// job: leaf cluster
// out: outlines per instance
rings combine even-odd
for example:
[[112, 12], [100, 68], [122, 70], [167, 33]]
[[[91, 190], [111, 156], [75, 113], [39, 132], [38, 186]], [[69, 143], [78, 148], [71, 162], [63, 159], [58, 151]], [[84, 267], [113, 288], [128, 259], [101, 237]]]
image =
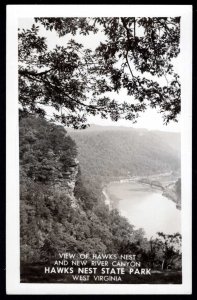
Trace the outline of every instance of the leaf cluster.
[[[55, 111], [51, 117], [51, 120], [60, 122], [67, 126], [72, 126], [77, 129], [87, 127], [87, 115], [99, 115], [103, 118], [109, 117], [114, 121], [124, 118], [135, 122], [140, 112], [145, 111], [148, 106], [158, 109], [162, 115], [166, 124], [171, 120], [176, 121], [180, 111], [180, 100], [181, 94], [179, 78], [173, 68], [173, 61], [178, 55], [180, 51], [179, 45], [180, 41], [180, 18], [132, 18], [36, 18], [35, 21], [47, 30], [54, 31], [61, 37], [68, 35], [73, 37], [79, 35], [104, 34], [105, 40], [99, 43], [95, 50], [85, 49], [83, 45], [71, 38], [65, 46], [57, 46], [52, 50], [48, 50], [46, 39], [39, 35], [39, 26], [33, 25], [31, 29], [19, 31], [19, 101], [26, 113], [38, 114], [42, 117], [46, 116], [46, 106], [52, 107]], [[118, 94], [121, 90], [126, 90], [130, 100], [126, 101], [120, 95], [118, 101], [110, 97], [114, 92]], [[164, 81], [161, 85], [160, 78]]]

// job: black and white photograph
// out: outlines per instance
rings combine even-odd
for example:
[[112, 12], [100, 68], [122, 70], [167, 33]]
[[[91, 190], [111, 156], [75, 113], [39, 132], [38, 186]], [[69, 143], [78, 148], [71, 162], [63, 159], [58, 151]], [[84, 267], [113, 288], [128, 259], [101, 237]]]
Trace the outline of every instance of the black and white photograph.
[[[9, 258], [7, 272], [11, 275], [15, 264], [16, 273], [8, 278], [8, 289], [17, 293], [16, 285], [23, 294], [38, 287], [47, 293], [53, 287], [53, 293], [92, 293], [93, 289], [110, 293], [138, 292], [151, 291], [165, 293], [191, 292], [191, 180], [190, 176], [191, 150], [191, 35], [187, 33], [191, 26], [191, 6], [159, 6], [100, 6], [91, 13], [91, 6], [82, 5], [78, 10], [71, 6], [48, 6], [36, 5], [31, 10], [30, 6], [9, 6], [8, 23], [10, 29], [7, 54], [8, 82], [7, 102], [14, 116], [12, 129], [8, 132], [10, 155], [14, 149], [18, 149], [9, 161], [10, 166], [14, 159], [14, 165], [8, 171], [9, 188], [7, 203], [7, 223], [15, 219], [15, 225], [9, 225], [7, 232], [7, 254]], [[9, 283], [13, 275], [15, 283], [12, 287]], [[15, 18], [11, 20], [15, 10]]]

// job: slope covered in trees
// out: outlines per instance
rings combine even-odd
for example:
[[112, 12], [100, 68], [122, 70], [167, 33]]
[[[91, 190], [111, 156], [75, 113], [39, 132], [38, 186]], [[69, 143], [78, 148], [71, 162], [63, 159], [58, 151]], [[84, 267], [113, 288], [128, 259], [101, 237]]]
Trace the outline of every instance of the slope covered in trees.
[[155, 131], [150, 131], [143, 129], [139, 129], [96, 126], [92, 126], [84, 131], [69, 131], [71, 136], [75, 141], [78, 147], [80, 164], [83, 175], [87, 178], [97, 178], [97, 180], [106, 182], [118, 177], [139, 176], [143, 176], [160, 173], [175, 171], [179, 170], [180, 166], [180, 135], [176, 133], [170, 133]]
[[176, 203], [176, 207], [179, 209], [181, 209], [181, 178], [177, 178], [179, 179], [175, 182], [168, 185], [165, 189], [163, 193], [163, 195], [174, 201]]
[[60, 251], [89, 252], [110, 252], [117, 251], [124, 243], [133, 242], [142, 238], [142, 233], [137, 230], [115, 211], [109, 211], [100, 198], [95, 198], [94, 193], [89, 191], [84, 187], [82, 178], [80, 174], [78, 163], [76, 159], [76, 147], [73, 141], [62, 127], [48, 123], [44, 120], [37, 118], [23, 118], [20, 122], [20, 186], [21, 200], [20, 204], [21, 210], [21, 259], [28, 262], [41, 260]]

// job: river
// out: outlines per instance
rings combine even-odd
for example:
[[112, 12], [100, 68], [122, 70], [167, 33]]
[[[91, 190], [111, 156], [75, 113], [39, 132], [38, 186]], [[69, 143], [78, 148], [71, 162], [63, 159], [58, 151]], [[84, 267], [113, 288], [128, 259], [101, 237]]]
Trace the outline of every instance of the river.
[[173, 234], [171, 233], [181, 232], [181, 211], [176, 208], [176, 204], [171, 200], [163, 196], [161, 191], [151, 187], [149, 185], [133, 182], [120, 183], [114, 182], [116, 183], [110, 183], [106, 190], [104, 192], [105, 196], [107, 195], [106, 199], [112, 206], [120, 211], [121, 215], [127, 218], [130, 223], [134, 225], [136, 229], [139, 228], [143, 228], [147, 237], [155, 236], [155, 235], [159, 230], [167, 234]]

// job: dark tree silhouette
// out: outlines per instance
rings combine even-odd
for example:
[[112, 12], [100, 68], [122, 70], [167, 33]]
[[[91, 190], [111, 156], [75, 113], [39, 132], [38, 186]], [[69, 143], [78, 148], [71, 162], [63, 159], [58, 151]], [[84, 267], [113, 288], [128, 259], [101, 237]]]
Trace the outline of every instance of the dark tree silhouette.
[[[179, 55], [180, 25], [180, 18], [132, 18], [35, 18], [36, 22], [43, 25], [48, 30], [55, 30], [60, 37], [69, 34], [75, 35], [79, 34], [86, 35], [102, 33], [106, 38], [104, 42], [100, 42], [95, 50], [86, 49], [72, 38], [65, 47], [57, 45], [53, 50], [48, 50], [45, 38], [39, 35], [39, 27], [34, 24], [30, 30], [19, 29], [19, 100], [23, 108], [23, 113], [34, 113], [44, 116], [46, 112], [44, 107], [49, 106], [56, 109], [52, 119], [57, 120], [68, 126], [72, 125], [75, 128], [86, 128], [88, 115], [99, 115], [103, 118], [110, 117], [113, 121], [123, 118], [136, 122], [139, 112], [145, 111], [147, 107], [158, 108], [166, 124], [171, 120], [176, 121], [180, 110], [180, 87], [179, 76], [173, 70], [173, 59]], [[119, 93], [122, 88], [126, 90], [131, 100], [125, 101], [121, 97], [118, 102], [111, 97], [110, 92]]]
[[177, 257], [181, 258], [181, 249], [182, 237], [180, 233], [170, 234], [165, 234], [162, 232], [157, 232], [158, 238], [154, 239], [153, 242], [152, 242], [154, 246], [153, 246], [157, 259], [161, 260], [161, 268], [163, 271], [166, 267], [167, 269], [167, 264], [173, 264], [173, 261], [178, 258]]

